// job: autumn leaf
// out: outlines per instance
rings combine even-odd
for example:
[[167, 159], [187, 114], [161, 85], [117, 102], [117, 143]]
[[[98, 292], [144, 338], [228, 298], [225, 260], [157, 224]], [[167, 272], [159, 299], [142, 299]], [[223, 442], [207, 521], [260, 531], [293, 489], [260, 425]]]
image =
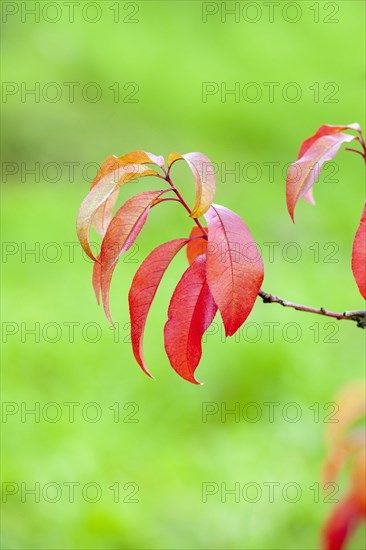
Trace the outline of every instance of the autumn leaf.
[[171, 153], [168, 158], [168, 167], [171, 168], [172, 164], [178, 160], [184, 160], [186, 161], [194, 176], [196, 188], [196, 193], [195, 202], [190, 217], [197, 218], [205, 214], [211, 205], [216, 191], [216, 180], [214, 172], [214, 168], [210, 160], [203, 153], [194, 152], [181, 155], [178, 153]]
[[306, 149], [305, 154], [289, 167], [286, 183], [286, 192], [287, 208], [292, 219], [294, 222], [294, 212], [297, 202], [304, 197], [310, 202], [314, 202], [311, 191], [313, 185], [317, 180], [324, 162], [331, 160], [335, 156], [342, 144], [354, 140], [356, 136], [342, 133], [335, 133], [331, 135], [325, 135], [314, 141], [310, 147]]
[[187, 245], [186, 252], [189, 265], [192, 264], [197, 257], [202, 254], [206, 254], [207, 248], [207, 239], [202, 237], [202, 231], [199, 227], [195, 225], [192, 229], [190, 235], [190, 240]]
[[161, 190], [159, 191], [148, 191], [135, 196], [128, 200], [117, 212], [110, 223], [102, 243], [100, 258], [101, 267], [100, 278], [102, 298], [105, 312], [109, 321], [113, 323], [110, 315], [109, 304], [109, 294], [111, 281], [113, 273], [120, 255], [128, 250], [135, 241], [146, 221], [149, 210], [156, 199], [167, 191]]
[[306, 139], [301, 145], [297, 159], [300, 159], [313, 144], [317, 140], [322, 137], [336, 134], [345, 130], [354, 130], [360, 133], [361, 131], [360, 127], [358, 123], [353, 123], [349, 125], [340, 126], [334, 125], [324, 125], [320, 127], [314, 135]]
[[205, 216], [208, 226], [207, 269], [207, 281], [214, 299], [220, 310], [227, 336], [232, 336], [244, 322], [250, 313], [254, 305], [264, 277], [263, 263], [257, 247], [245, 223], [237, 214], [222, 206], [213, 204]]
[[126, 154], [120, 157], [117, 157], [113, 155], [109, 156], [102, 164], [98, 171], [96, 176], [93, 181], [91, 185], [91, 189], [102, 179], [107, 175], [121, 167], [123, 167], [129, 164], [155, 164], [160, 167], [164, 166], [164, 158], [153, 154], [142, 151], [135, 151]]
[[91, 190], [82, 203], [79, 210], [77, 220], [77, 234], [81, 245], [85, 252], [92, 260], [97, 261], [90, 247], [90, 227], [93, 217], [96, 212], [115, 191], [125, 183], [143, 176], [158, 175], [155, 171], [148, 169], [143, 165], [132, 164], [121, 167], [114, 171], [104, 176]]
[[357, 230], [353, 244], [352, 253], [352, 271], [360, 292], [364, 299], [366, 299], [366, 201], [365, 203], [360, 223], [360, 224]]
[[151, 377], [150, 373], [146, 368], [143, 351], [143, 338], [147, 317], [152, 303], [162, 278], [166, 270], [174, 257], [183, 246], [187, 244], [188, 239], [177, 239], [165, 243], [155, 248], [143, 262], [137, 271], [133, 280], [129, 294], [129, 303], [131, 326], [131, 339], [134, 355], [136, 360], [144, 372]]
[[196, 384], [199, 383], [194, 375], [202, 354], [202, 336], [214, 319], [217, 309], [206, 280], [206, 258], [201, 254], [187, 269], [180, 280], [171, 299], [168, 312], [168, 320], [164, 329], [164, 335], [165, 349], [171, 365], [178, 374], [186, 380]]
[[[354, 123], [352, 124], [343, 126], [325, 125], [321, 126], [314, 135], [306, 139], [302, 144], [298, 153], [297, 160], [304, 156], [306, 152], [311, 146], [311, 145], [321, 137], [328, 135], [332, 135], [341, 132], [345, 130], [354, 130], [360, 133], [361, 131], [360, 127], [358, 123]], [[313, 196], [313, 189], [311, 188], [301, 197], [314, 206], [315, 202]]]
[[[107, 158], [102, 164], [97, 174], [92, 183], [91, 190], [102, 178], [121, 167], [131, 164], [154, 164], [160, 167], [164, 167], [164, 158], [144, 151], [134, 151], [119, 157], [112, 155]], [[113, 210], [119, 194], [119, 188], [96, 210], [92, 220], [92, 225], [97, 232], [103, 237], [106, 231], [113, 214]]]

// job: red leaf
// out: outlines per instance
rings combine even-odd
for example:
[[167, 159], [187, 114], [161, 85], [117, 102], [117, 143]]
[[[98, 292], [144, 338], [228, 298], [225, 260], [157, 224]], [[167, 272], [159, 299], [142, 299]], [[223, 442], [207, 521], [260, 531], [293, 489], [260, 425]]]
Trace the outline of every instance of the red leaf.
[[113, 323], [110, 315], [109, 304], [109, 295], [111, 279], [118, 260], [121, 254], [125, 252], [132, 246], [145, 223], [152, 204], [160, 195], [166, 192], [164, 189], [159, 191], [148, 191], [135, 196], [130, 199], [119, 209], [109, 225], [105, 236], [103, 240], [100, 254], [101, 268], [100, 276], [102, 297], [105, 313], [110, 322]]
[[190, 266], [199, 255], [206, 254], [207, 248], [207, 239], [201, 238], [202, 234], [201, 230], [198, 226], [194, 226], [191, 231], [189, 238], [192, 239], [188, 243], [186, 250], [187, 258]]
[[188, 239], [178, 239], [170, 241], [159, 246], [151, 252], [149, 256], [145, 259], [137, 271], [133, 280], [129, 294], [129, 302], [131, 325], [131, 339], [134, 355], [138, 363], [145, 373], [151, 376], [145, 365], [143, 350], [143, 338], [146, 321], [150, 308], [162, 278], [171, 261], [178, 252], [188, 241]]
[[202, 352], [202, 336], [214, 319], [217, 308], [206, 281], [206, 260], [205, 256], [199, 256], [189, 268], [185, 271], [174, 292], [169, 306], [168, 317], [164, 330], [165, 349], [172, 367], [184, 379], [193, 383], [199, 384], [194, 375], [195, 370], [199, 363]]
[[111, 196], [118, 188], [128, 181], [141, 177], [151, 175], [158, 175], [155, 171], [147, 169], [145, 166], [137, 164], [130, 164], [122, 167], [104, 176], [91, 190], [82, 203], [79, 210], [77, 220], [77, 234], [81, 245], [85, 252], [92, 260], [97, 261], [90, 247], [89, 235], [92, 220], [96, 212]]
[[306, 139], [301, 145], [297, 159], [299, 159], [304, 156], [305, 152], [311, 147], [313, 143], [319, 139], [320, 137], [332, 135], [341, 132], [345, 130], [354, 130], [360, 133], [361, 131], [360, 127], [358, 123], [354, 123], [352, 124], [343, 126], [325, 125], [321, 126], [314, 135]]
[[353, 244], [352, 253], [352, 271], [360, 292], [364, 299], [366, 299], [366, 201], [365, 203], [360, 223], [360, 224], [357, 230]]
[[252, 309], [264, 278], [264, 271], [262, 259], [254, 241], [245, 223], [237, 214], [222, 206], [213, 205], [205, 216], [208, 224], [207, 273], [207, 280], [214, 299], [220, 310], [227, 336], [234, 334], [238, 328], [242, 325], [250, 313]]
[[214, 168], [210, 160], [203, 153], [194, 152], [181, 155], [178, 153], [171, 153], [168, 158], [169, 169], [173, 163], [178, 160], [185, 160], [189, 166], [194, 176], [196, 188], [196, 193], [195, 202], [190, 217], [197, 218], [203, 215], [208, 210], [212, 203], [216, 190], [216, 180], [214, 172]]
[[361, 518], [358, 507], [355, 503], [353, 496], [351, 495], [342, 500], [336, 505], [327, 521], [323, 530], [323, 546], [324, 550], [343, 550], [348, 539], [355, 529]]
[[288, 211], [294, 222], [294, 210], [297, 203], [305, 195], [308, 201], [312, 200], [311, 188], [319, 176], [323, 164], [334, 157], [343, 143], [352, 141], [356, 136], [340, 133], [334, 133], [336, 134], [323, 136], [313, 142], [311, 146], [307, 148], [304, 155], [289, 167], [286, 183], [286, 195]]

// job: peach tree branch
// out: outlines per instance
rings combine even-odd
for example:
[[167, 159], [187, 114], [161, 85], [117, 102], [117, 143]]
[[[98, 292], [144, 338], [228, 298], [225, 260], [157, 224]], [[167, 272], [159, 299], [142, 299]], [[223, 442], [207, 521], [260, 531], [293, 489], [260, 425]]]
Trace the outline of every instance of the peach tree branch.
[[292, 308], [298, 311], [306, 312], [321, 315], [339, 320], [348, 320], [356, 322], [358, 327], [365, 329], [366, 327], [366, 310], [347, 311], [340, 313], [329, 311], [322, 307], [316, 308], [294, 303], [271, 294], [260, 290], [258, 296], [262, 299], [264, 303], [276, 303], [286, 307]]

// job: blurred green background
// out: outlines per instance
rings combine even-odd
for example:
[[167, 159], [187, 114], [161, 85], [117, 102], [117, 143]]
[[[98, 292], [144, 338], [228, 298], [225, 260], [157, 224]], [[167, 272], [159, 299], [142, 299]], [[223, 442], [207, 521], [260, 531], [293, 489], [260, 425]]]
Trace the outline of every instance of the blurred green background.
[[[2, 452], [3, 505], [2, 548], [16, 549], [317, 549], [321, 525], [332, 508], [331, 497], [322, 491], [321, 468], [326, 451], [325, 433], [336, 393], [348, 382], [364, 374], [364, 335], [353, 323], [335, 322], [258, 302], [239, 338], [223, 339], [219, 316], [206, 338], [197, 376], [205, 385], [196, 387], [180, 379], [168, 364], [163, 345], [163, 328], [170, 296], [187, 263], [183, 252], [167, 271], [149, 318], [145, 340], [145, 355], [156, 382], [149, 380], [135, 363], [128, 338], [128, 289], [139, 262], [161, 241], [188, 235], [191, 226], [180, 206], [170, 202], [154, 209], [134, 251], [119, 263], [112, 285], [111, 304], [118, 331], [113, 333], [93, 296], [90, 265], [76, 244], [75, 217], [98, 165], [109, 155], [141, 149], [168, 156], [169, 151], [203, 151], [217, 166], [217, 201], [241, 214], [262, 249], [266, 272], [263, 289], [295, 301], [338, 311], [363, 307], [350, 268], [351, 246], [361, 213], [364, 194], [364, 169], [360, 157], [344, 151], [324, 172], [315, 188], [316, 208], [300, 203], [294, 226], [285, 209], [284, 167], [296, 157], [300, 143], [322, 124], [365, 123], [364, 71], [365, 5], [360, 1], [279, 3], [271, 16], [267, 2], [148, 1], [132, 2], [75, 2], [73, 15], [66, 2], [2, 2], [2, 51], [3, 85], [2, 110], [2, 276], [3, 381]], [[184, 196], [192, 203], [194, 184], [187, 168], [175, 165], [173, 175]], [[159, 182], [146, 180], [123, 188], [121, 201], [140, 189], [158, 188]], [[364, 548], [362, 529], [352, 540], [349, 548]], [[240, 98], [220, 93], [234, 88], [239, 82]], [[205, 482], [218, 492], [203, 498]], [[241, 492], [238, 498], [221, 490], [236, 487]], [[216, 92], [203, 99], [205, 82]], [[239, 178], [224, 172], [239, 165]], [[269, 498], [268, 482], [275, 484], [274, 500]], [[275, 83], [273, 99], [268, 96], [268, 82]], [[70, 483], [75, 483], [74, 499], [69, 497]], [[213, 414], [202, 417], [208, 402]], [[38, 486], [39, 496], [25, 492]], [[239, 417], [224, 412], [235, 408]]]

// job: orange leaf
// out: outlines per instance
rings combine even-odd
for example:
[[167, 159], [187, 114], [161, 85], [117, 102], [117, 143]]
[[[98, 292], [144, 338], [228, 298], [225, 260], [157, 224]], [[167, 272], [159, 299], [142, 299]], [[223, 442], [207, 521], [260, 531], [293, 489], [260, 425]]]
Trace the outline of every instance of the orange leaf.
[[143, 176], [158, 175], [155, 171], [147, 169], [144, 165], [130, 164], [122, 167], [104, 176], [90, 191], [82, 203], [79, 210], [77, 220], [77, 233], [81, 246], [89, 257], [95, 261], [96, 259], [90, 247], [90, 226], [97, 209], [101, 207], [115, 191], [125, 183]]
[[188, 243], [186, 250], [187, 258], [190, 265], [197, 257], [202, 254], [206, 254], [207, 248], [207, 239], [201, 238], [202, 234], [201, 230], [198, 226], [194, 226], [191, 231], [189, 238], [192, 239]]

